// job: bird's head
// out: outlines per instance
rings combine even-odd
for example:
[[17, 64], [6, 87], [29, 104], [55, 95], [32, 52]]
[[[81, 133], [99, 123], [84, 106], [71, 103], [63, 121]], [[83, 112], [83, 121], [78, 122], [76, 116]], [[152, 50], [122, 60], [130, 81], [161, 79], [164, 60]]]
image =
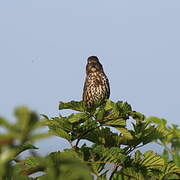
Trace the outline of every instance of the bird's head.
[[95, 56], [90, 56], [87, 61], [86, 72], [88, 73], [92, 73], [104, 71], [103, 70], [101, 63], [100, 63], [98, 58]]

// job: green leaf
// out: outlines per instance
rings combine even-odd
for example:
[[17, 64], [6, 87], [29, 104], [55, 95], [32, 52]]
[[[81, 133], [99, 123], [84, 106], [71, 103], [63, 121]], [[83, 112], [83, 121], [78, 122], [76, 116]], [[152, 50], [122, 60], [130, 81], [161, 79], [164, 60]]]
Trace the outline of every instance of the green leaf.
[[25, 158], [27, 159], [21, 160], [16, 164], [16, 168], [17, 166], [18, 168], [16, 173], [19, 174], [17, 173], [28, 176], [29, 175], [34, 174], [32, 173], [36, 173], [40, 171], [44, 171], [46, 167], [46, 159], [45, 159], [38, 157], [34, 156], [31, 156], [27, 157]]
[[147, 122], [149, 122], [157, 124], [159, 127], [164, 128], [166, 127], [167, 121], [164, 119], [152, 116], [152, 117], [147, 118], [146, 121]]
[[132, 118], [136, 120], [136, 123], [140, 123], [145, 120], [145, 115], [139, 112], [133, 111], [131, 112], [129, 112], [129, 114]]
[[167, 162], [169, 158], [169, 156], [168, 151], [165, 149], [164, 148], [162, 156], [165, 162]]
[[137, 169], [135, 169], [131, 167], [123, 169], [123, 171], [122, 171], [125, 176], [129, 178], [127, 179], [138, 180], [146, 180], [141, 172], [138, 172]]
[[40, 114], [40, 116], [44, 117], [45, 119], [49, 120], [49, 117], [48, 116], [44, 114]]
[[0, 150], [2, 146], [5, 145], [9, 145], [13, 143], [15, 139], [15, 138], [12, 134], [8, 134], [7, 136], [7, 134], [3, 135], [0, 134]]
[[107, 120], [100, 122], [104, 125], [108, 125], [114, 127], [125, 127], [126, 125], [126, 121], [124, 119], [120, 118], [121, 119], [113, 119]]
[[65, 139], [69, 141], [71, 140], [71, 135], [67, 133], [67, 132], [62, 129], [57, 128], [53, 126], [50, 126], [49, 134], [50, 133], [52, 135], [58, 136]]
[[72, 132], [71, 130], [72, 134], [71, 132], [72, 136], [72, 141], [76, 140], [77, 139], [85, 139], [85, 136], [92, 132], [93, 131], [98, 128], [98, 122], [97, 122], [93, 119], [92, 118], [88, 118], [87, 120], [82, 123], [73, 123], [72, 126]]
[[82, 159], [78, 154], [77, 152], [72, 149], [65, 149], [64, 152], [59, 152], [61, 151], [55, 152], [53, 152], [48, 155], [48, 159], [49, 157], [52, 161], [53, 159], [53, 162], [57, 163], [56, 165], [67, 160], [69, 161], [80, 162], [82, 161]]
[[74, 114], [75, 113], [71, 114], [68, 118], [68, 121], [72, 123], [76, 123], [80, 121], [82, 122], [83, 121], [87, 120], [89, 117], [89, 115], [84, 113], [78, 113]]
[[95, 145], [92, 150], [93, 153], [95, 153], [95, 157], [97, 157], [95, 159], [96, 161], [101, 160], [102, 163], [121, 163], [125, 161], [126, 157], [127, 156], [123, 154], [124, 151], [118, 147], [107, 148], [101, 145]]
[[141, 161], [142, 157], [142, 154], [138, 149], [135, 153], [134, 161], [135, 163], [139, 163]]
[[158, 168], [164, 166], [164, 161], [161, 157], [161, 156], [156, 154], [152, 151], [148, 151], [144, 153], [144, 157], [141, 161], [140, 159], [139, 165], [142, 166], [146, 167], [147, 169], [151, 169]]
[[85, 110], [85, 105], [83, 101], [78, 102], [76, 101], [73, 101], [69, 102], [60, 102], [59, 105], [59, 110], [68, 109], [75, 110], [76, 111], [85, 112], [86, 108]]
[[51, 120], [46, 121], [46, 125], [50, 127], [51, 126], [61, 129], [65, 130], [63, 131], [71, 132], [72, 128], [72, 124], [68, 121], [68, 118], [64, 117], [54, 117], [56, 118], [52, 118]]
[[179, 168], [175, 165], [176, 164], [172, 162], [167, 164], [162, 168], [162, 170], [163, 174], [158, 178], [161, 180], [162, 180], [166, 177], [168, 176], [166, 175], [174, 174], [178, 173], [180, 177], [180, 168]]
[[94, 114], [96, 118], [97, 121], [103, 121], [105, 116], [106, 116], [106, 112], [107, 113], [103, 107], [101, 106], [99, 109], [98, 108]]
[[29, 140], [31, 143], [41, 139], [47, 138], [51, 136], [49, 133], [41, 133], [39, 134], [35, 134], [30, 137]]
[[104, 146], [98, 145], [94, 145], [91, 152], [93, 160], [92, 162], [95, 162], [91, 165], [93, 165], [93, 169], [96, 174], [101, 172], [103, 170], [106, 163], [114, 163], [119, 165], [123, 163], [125, 161], [126, 157], [127, 156], [123, 154], [123, 150], [118, 147], [106, 148]]
[[153, 126], [148, 126], [141, 134], [141, 139], [143, 142], [143, 144], [146, 144], [151, 142], [156, 141], [159, 139], [162, 139], [168, 135], [168, 132], [163, 128], [158, 127], [156, 128]]
[[22, 129], [26, 129], [28, 126], [29, 130], [37, 121], [38, 123], [38, 115], [37, 117], [36, 113], [30, 111], [27, 107], [23, 106], [21, 107], [19, 107], [15, 109], [15, 115], [21, 128]]
[[106, 127], [102, 127], [101, 129], [96, 129], [88, 133], [82, 137], [82, 138], [90, 141], [94, 143], [104, 145], [106, 147], [119, 147], [121, 143], [121, 138], [120, 138], [121, 136], [116, 133], [111, 132], [110, 128]]
[[83, 162], [83, 161], [75, 151], [71, 150], [65, 150], [65, 152], [59, 152], [51, 153], [48, 157], [48, 158], [51, 162], [52, 160], [54, 165], [59, 171], [57, 175], [56, 173], [56, 179], [59, 179], [78, 180], [82, 179], [93, 180], [93, 178], [90, 174], [90, 171], [86, 163]]
[[18, 155], [22, 152], [24, 152], [26, 150], [33, 149], [37, 149], [36, 147], [30, 144], [23, 144], [25, 145], [18, 146], [13, 149], [12, 149], [8, 151], [7, 150], [0, 153], [0, 164], [1, 166], [12, 160]]
[[31, 144], [26, 144], [22, 145], [18, 147], [16, 153], [17, 151], [17, 155], [18, 154], [26, 150], [33, 149], [38, 149], [38, 148]]
[[108, 111], [113, 109], [115, 105], [115, 103], [109, 99], [107, 99], [104, 109], [106, 110], [104, 111]]
[[179, 167], [180, 167], [180, 154], [179, 156], [180, 150], [174, 154], [173, 155], [172, 157], [175, 164]]
[[133, 137], [131, 133], [130, 134], [130, 130], [129, 132], [126, 128], [117, 128], [123, 135], [124, 138], [129, 139], [133, 139]]
[[5, 119], [1, 117], [0, 118], [0, 125], [1, 127], [5, 127], [7, 129], [11, 131], [15, 130], [15, 127], [12, 125]]
[[71, 140], [71, 136], [70, 134], [72, 129], [72, 125], [70, 123], [67, 118], [61, 117], [56, 117], [51, 120], [46, 121], [46, 124], [49, 128], [49, 133], [52, 135], [58, 136], [65, 139], [69, 141]]
[[118, 107], [120, 110], [121, 111], [122, 111], [127, 113], [132, 111], [131, 105], [126, 102], [119, 101], [116, 103]]

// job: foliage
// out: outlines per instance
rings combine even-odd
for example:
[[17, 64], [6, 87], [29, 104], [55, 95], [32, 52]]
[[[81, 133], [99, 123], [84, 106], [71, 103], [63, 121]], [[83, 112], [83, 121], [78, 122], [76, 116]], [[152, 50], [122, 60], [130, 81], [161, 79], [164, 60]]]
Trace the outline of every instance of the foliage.
[[[116, 102], [108, 101], [98, 108], [86, 111], [83, 101], [77, 102], [73, 101], [66, 103], [60, 101], [59, 110], [72, 109], [74, 113], [64, 116], [54, 117], [50, 118], [45, 115], [40, 119], [38, 115], [25, 107], [15, 109], [16, 123], [11, 124], [3, 118], [0, 118], [0, 125], [3, 129], [3, 133], [0, 133], [0, 179], [5, 180], [27, 180], [31, 179], [44, 180], [91, 180], [96, 177], [99, 180], [111, 179], [114, 180], [144, 180], [148, 179], [153, 180], [167, 180], [180, 178], [180, 128], [176, 125], [168, 126], [166, 120], [155, 117], [147, 118], [142, 114], [133, 110], [129, 104], [121, 101]], [[62, 138], [70, 144], [71, 148], [61, 151], [53, 152], [43, 158], [35, 153], [36, 147], [32, 144], [38, 140], [52, 135]], [[158, 154], [150, 149], [144, 153], [137, 149], [153, 142], [163, 146], [163, 154]], [[20, 158], [19, 154], [27, 150], [33, 150], [30, 156]], [[49, 128], [49, 133], [37, 133], [39, 128], [45, 126]], [[93, 145], [87, 145], [90, 143], [79, 143], [83, 140], [89, 141]], [[43, 172], [35, 177], [35, 172]], [[127, 126], [130, 122], [132, 126]]]

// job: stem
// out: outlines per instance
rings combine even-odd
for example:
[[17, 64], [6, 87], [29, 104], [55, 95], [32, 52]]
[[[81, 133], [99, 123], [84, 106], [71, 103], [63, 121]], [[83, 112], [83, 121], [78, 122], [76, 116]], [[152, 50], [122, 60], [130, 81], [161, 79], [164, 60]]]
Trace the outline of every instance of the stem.
[[75, 150], [77, 148], [79, 143], [81, 139], [82, 138], [78, 138], [76, 143], [74, 147], [75, 147]]

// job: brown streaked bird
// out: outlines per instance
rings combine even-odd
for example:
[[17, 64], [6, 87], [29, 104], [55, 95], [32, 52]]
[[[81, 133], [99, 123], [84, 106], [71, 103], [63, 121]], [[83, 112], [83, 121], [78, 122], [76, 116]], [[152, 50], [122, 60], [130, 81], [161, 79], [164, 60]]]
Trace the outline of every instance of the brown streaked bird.
[[90, 56], [87, 61], [86, 70], [86, 77], [83, 92], [83, 100], [85, 103], [87, 108], [90, 108], [94, 106], [99, 106], [105, 102], [105, 100], [109, 98], [110, 94], [110, 88], [108, 79], [103, 70], [103, 67], [96, 56]]

